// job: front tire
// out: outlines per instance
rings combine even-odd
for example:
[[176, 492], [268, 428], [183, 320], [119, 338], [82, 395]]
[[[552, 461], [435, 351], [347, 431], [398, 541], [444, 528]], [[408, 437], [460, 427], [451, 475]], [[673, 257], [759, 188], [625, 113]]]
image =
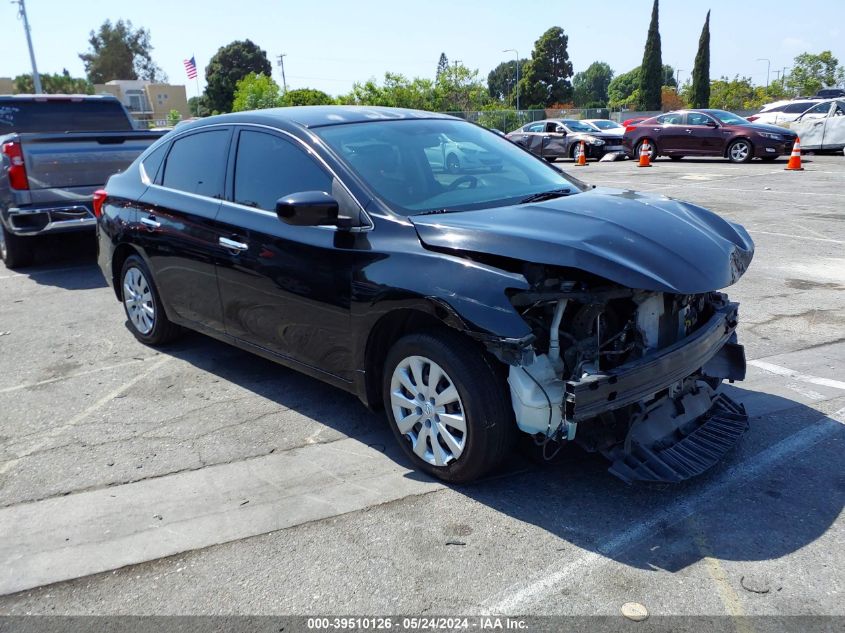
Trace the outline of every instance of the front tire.
[[396, 342], [389, 352], [385, 361], [382, 386], [385, 407], [391, 430], [405, 453], [417, 468], [445, 481], [456, 483], [467, 483], [479, 478], [500, 464], [511, 448], [511, 439], [514, 428], [506, 381], [493, 364], [474, 343], [447, 329], [407, 335]]
[[182, 330], [167, 318], [151, 272], [142, 258], [137, 255], [130, 255], [124, 263], [121, 272], [121, 296], [130, 329], [135, 337], [142, 343], [152, 346], [162, 345], [176, 338]]
[[36, 238], [32, 237], [23, 237], [15, 235], [7, 231], [5, 227], [0, 222], [0, 257], [8, 269], [14, 269], [27, 266], [31, 264], [34, 258], [34, 247], [36, 243]]
[[727, 155], [730, 162], [737, 163], [748, 163], [753, 157], [753, 145], [746, 139], [738, 139], [730, 144], [727, 151]]

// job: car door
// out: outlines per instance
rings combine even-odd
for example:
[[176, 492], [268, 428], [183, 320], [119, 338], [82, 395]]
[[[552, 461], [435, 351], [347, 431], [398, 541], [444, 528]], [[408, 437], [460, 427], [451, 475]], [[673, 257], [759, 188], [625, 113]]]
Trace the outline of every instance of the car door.
[[700, 112], [687, 112], [684, 130], [686, 135], [685, 146], [690, 154], [701, 155], [722, 156], [724, 152], [724, 135], [718, 124], [712, 117]]
[[823, 149], [837, 150], [845, 147], [845, 101], [835, 101], [825, 121], [823, 140]]
[[821, 149], [824, 139], [825, 122], [831, 110], [834, 106], [834, 102], [824, 102], [812, 107], [803, 114], [793, 123], [791, 127], [799, 136], [802, 149]]
[[275, 213], [275, 201], [289, 194], [304, 191], [322, 191], [330, 193], [343, 204], [353, 204], [348, 196], [344, 202], [343, 189], [327, 170], [303, 149], [297, 140], [280, 132], [244, 127], [237, 132], [232, 152], [234, 158], [230, 173], [232, 185], [218, 217], [225, 231], [220, 240], [227, 253], [218, 269], [218, 274], [226, 331], [230, 335], [264, 349], [347, 379], [351, 379], [350, 296], [355, 257], [353, 246], [358, 233], [339, 231], [332, 227], [294, 226], [281, 221]]
[[140, 198], [139, 212], [133, 235], [146, 254], [162, 300], [169, 315], [203, 327], [222, 332], [224, 327], [215, 267], [216, 259], [221, 253], [215, 219], [225, 192], [224, 184], [232, 129], [228, 126], [217, 126], [179, 136], [173, 141], [155, 180]]
[[659, 152], [668, 154], [679, 153], [686, 148], [688, 140], [683, 123], [683, 113], [667, 113], [667, 114], [656, 117], [656, 125], [641, 126], [646, 128], [645, 135], [654, 140], [657, 145]]
[[524, 126], [521, 133], [516, 136], [515, 141], [520, 145], [536, 153], [536, 148], [538, 148], [545, 129], [545, 122], [541, 121]]

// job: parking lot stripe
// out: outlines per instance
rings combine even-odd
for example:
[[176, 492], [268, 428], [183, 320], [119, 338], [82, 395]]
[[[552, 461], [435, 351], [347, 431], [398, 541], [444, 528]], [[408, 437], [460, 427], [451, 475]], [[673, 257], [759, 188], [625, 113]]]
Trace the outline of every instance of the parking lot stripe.
[[588, 551], [576, 559], [562, 565], [552, 565], [526, 583], [515, 583], [484, 602], [482, 606], [484, 614], [511, 614], [528, 612], [527, 605], [540, 599], [560, 585], [577, 585], [577, 579], [591, 569], [620, 554], [654, 533], [681, 522], [702, 509], [709, 503], [722, 498], [726, 490], [760, 476], [772, 467], [815, 445], [841, 429], [841, 425], [845, 424], [845, 407], [829, 416], [825, 416], [801, 430], [716, 476], [696, 495], [680, 499], [652, 517], [616, 534], [596, 547], [595, 551]]
[[[7, 594], [283, 529], [444, 488], [442, 484], [407, 469], [397, 445], [383, 451], [368, 447], [373, 441], [347, 439], [107, 488], [3, 508], [0, 516], [0, 594]], [[381, 444], [390, 441], [384, 432], [373, 440]]]
[[760, 360], [750, 360], [748, 364], [771, 373], [782, 376], [791, 378], [800, 382], [838, 389], [845, 390], [845, 382], [801, 373], [787, 368]]
[[90, 375], [101, 372], [120, 368], [145, 362], [145, 359], [135, 359], [121, 363], [100, 367], [85, 371], [66, 375], [40, 381], [13, 386], [0, 389], [0, 394], [2, 394], [39, 387], [45, 385]]
[[87, 418], [91, 414], [137, 383], [144, 379], [150, 374], [173, 357], [163, 356], [143, 371], [114, 390], [97, 400], [82, 411], [63, 424], [52, 428], [36, 442], [28, 447], [27, 452], [0, 464], [0, 475], [5, 474], [22, 459], [31, 454], [40, 450], [56, 437]]

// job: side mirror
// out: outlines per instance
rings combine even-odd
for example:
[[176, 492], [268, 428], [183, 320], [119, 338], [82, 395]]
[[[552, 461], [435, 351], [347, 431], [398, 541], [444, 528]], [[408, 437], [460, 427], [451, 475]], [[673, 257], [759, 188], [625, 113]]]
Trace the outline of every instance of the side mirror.
[[290, 194], [276, 201], [276, 210], [279, 219], [288, 224], [298, 226], [349, 226], [349, 218], [339, 217], [339, 204], [330, 194], [321, 191], [306, 191]]
[[709, 119], [705, 122], [705, 126], [715, 128], [719, 127], [718, 126], [718, 124], [714, 121]]
[[562, 126], [558, 126], [555, 128], [555, 132], [561, 134], [566, 135], [566, 129]]

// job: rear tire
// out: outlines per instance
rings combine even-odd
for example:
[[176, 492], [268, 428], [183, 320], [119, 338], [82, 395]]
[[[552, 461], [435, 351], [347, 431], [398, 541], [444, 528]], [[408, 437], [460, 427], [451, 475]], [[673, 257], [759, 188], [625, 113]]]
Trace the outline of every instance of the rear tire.
[[554, 163], [556, 159], [556, 157], [552, 156], [545, 156], [544, 158], [547, 162], [552, 163]]
[[656, 146], [652, 140], [648, 139], [644, 139], [636, 144], [634, 159], [638, 161], [641, 154], [643, 144], [647, 142], [650, 148], [650, 152], [649, 157], [650, 161], [654, 161], [657, 157], [657, 153]]
[[680, 155], [673, 155], [669, 157], [671, 158], [670, 159], [674, 161], [679, 161], [684, 157]]
[[[500, 369], [473, 343], [457, 333], [444, 329], [406, 335], [397, 341], [388, 353], [384, 367], [382, 386], [384, 402], [390, 428], [404, 452], [417, 468], [442, 480], [455, 483], [468, 483], [481, 477], [500, 464], [511, 449], [515, 428], [507, 383]], [[434, 385], [428, 383], [436, 373]]]
[[181, 332], [181, 328], [169, 320], [166, 315], [151, 273], [143, 259], [137, 255], [130, 255], [124, 262], [120, 276], [121, 296], [130, 329], [135, 337], [142, 343], [152, 346], [164, 345], [177, 337]]
[[14, 269], [27, 266], [33, 262], [34, 256], [34, 248], [37, 241], [35, 237], [24, 237], [12, 234], [0, 223], [0, 256], [8, 269]]

